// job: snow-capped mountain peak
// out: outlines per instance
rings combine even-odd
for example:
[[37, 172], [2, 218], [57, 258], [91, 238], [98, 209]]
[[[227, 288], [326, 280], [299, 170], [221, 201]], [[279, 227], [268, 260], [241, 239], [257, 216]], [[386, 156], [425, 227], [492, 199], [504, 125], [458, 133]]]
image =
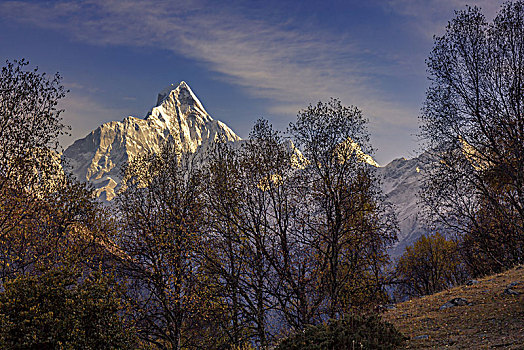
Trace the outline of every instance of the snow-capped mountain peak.
[[224, 138], [229, 141], [237, 141], [241, 139], [228, 126], [219, 121], [212, 119], [187, 83], [181, 82], [178, 86], [171, 85], [159, 93], [156, 107], [151, 110], [144, 119], [130, 116], [125, 118], [121, 122], [116, 121], [103, 124], [84, 138], [76, 141], [64, 151], [65, 166], [80, 180], [90, 182], [95, 186], [97, 195], [103, 200], [112, 200], [119, 188], [122, 177], [121, 170], [124, 165], [135, 157], [150, 151], [157, 152], [167, 139], [172, 138], [181, 145], [184, 150], [194, 152], [198, 147], [214, 141], [218, 138]]
[[419, 193], [423, 184], [425, 174], [425, 170], [428, 165], [430, 157], [428, 153], [424, 153], [412, 159], [400, 158], [394, 160], [382, 167], [377, 168], [377, 172], [382, 180], [382, 190], [388, 201], [394, 205], [400, 229], [399, 240], [390, 250], [391, 257], [397, 257], [401, 255], [407, 246], [413, 244], [420, 236], [428, 233], [427, 228], [421, 214], [422, 207], [420, 202]]
[[197, 111], [203, 115], [210, 116], [205, 110], [202, 104], [186, 82], [182, 81], [179, 85], [172, 84], [163, 89], [158, 95], [157, 100], [157, 106], [163, 106], [166, 108], [171, 108], [176, 105], [182, 110], [186, 112], [191, 109]]

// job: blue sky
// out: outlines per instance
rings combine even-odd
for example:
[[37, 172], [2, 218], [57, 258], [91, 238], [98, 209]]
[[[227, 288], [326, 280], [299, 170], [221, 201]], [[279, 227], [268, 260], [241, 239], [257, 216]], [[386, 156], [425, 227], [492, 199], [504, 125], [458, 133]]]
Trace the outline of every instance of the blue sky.
[[0, 60], [24, 58], [48, 73], [60, 72], [65, 86], [71, 91], [63, 101], [65, 122], [73, 127], [72, 137], [62, 139], [65, 147], [104, 122], [123, 119], [127, 115], [144, 116], [156, 101], [156, 94], [169, 84], [184, 80], [191, 86], [213, 118], [224, 121], [242, 137], [246, 137], [255, 120], [262, 117], [271, 121], [275, 127], [284, 130], [300, 109], [330, 97], [340, 98], [345, 105], [357, 105], [370, 121], [369, 130], [377, 161], [382, 165], [397, 157], [411, 157], [417, 154], [418, 117], [428, 83], [424, 61], [431, 49], [434, 35], [442, 34], [455, 9], [463, 9], [466, 4], [479, 5], [490, 20], [503, 1], [489, 0], [447, 0], [245, 1], [149, 1], [127, 0], [45, 1], [0, 1]]

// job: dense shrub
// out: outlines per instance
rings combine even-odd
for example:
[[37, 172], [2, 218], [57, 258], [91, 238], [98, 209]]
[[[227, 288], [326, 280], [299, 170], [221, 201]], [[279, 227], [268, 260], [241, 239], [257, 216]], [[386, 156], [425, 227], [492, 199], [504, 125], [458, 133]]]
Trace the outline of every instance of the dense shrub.
[[364, 317], [365, 316], [349, 316], [339, 320], [332, 320], [326, 324], [308, 327], [302, 332], [296, 334], [282, 341], [277, 348], [279, 350], [290, 350], [299, 349], [303, 350], [338, 349], [394, 349], [401, 345], [404, 341], [404, 336], [391, 324], [382, 320], [376, 315]]
[[76, 272], [64, 268], [50, 270], [38, 276], [23, 275], [4, 284], [4, 289], [0, 294], [0, 348], [5, 349], [135, 349], [137, 345], [134, 329], [125, 322], [121, 315], [123, 308], [117, 291], [118, 287], [112, 279], [96, 272], [80, 279]]

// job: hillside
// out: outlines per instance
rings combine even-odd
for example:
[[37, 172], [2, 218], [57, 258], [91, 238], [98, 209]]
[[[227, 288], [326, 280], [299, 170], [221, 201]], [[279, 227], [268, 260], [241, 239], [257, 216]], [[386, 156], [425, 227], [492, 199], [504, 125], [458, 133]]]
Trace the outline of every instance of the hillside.
[[[395, 309], [387, 311], [384, 318], [395, 325], [401, 332], [411, 338], [407, 342], [405, 348], [412, 349], [486, 349], [490, 348], [511, 349], [524, 349], [524, 265], [503, 273], [472, 281], [468, 284], [432, 295], [397, 304]], [[440, 309], [444, 304], [455, 298], [462, 298], [467, 300], [467, 305], [457, 306]], [[510, 289], [506, 291], [512, 282]]]

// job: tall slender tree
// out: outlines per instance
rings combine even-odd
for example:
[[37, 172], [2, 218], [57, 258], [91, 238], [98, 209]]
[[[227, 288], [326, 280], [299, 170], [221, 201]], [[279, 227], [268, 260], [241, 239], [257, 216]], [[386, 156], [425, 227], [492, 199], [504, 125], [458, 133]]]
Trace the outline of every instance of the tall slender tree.
[[232, 293], [229, 307], [233, 315], [233, 328], [237, 334], [233, 336], [238, 342], [239, 332], [245, 331], [237, 325], [245, 323], [248, 332], [246, 336], [264, 349], [270, 344], [270, 334], [268, 328], [268, 312], [272, 308], [269, 296], [270, 282], [270, 268], [266, 253], [266, 249], [270, 238], [266, 223], [268, 218], [267, 197], [263, 190], [263, 184], [266, 179], [256, 167], [264, 166], [250, 157], [254, 155], [249, 148], [250, 140], [237, 148], [227, 144], [218, 144], [211, 156], [208, 169], [208, 187], [205, 192], [209, 208], [211, 228], [210, 239], [214, 241], [213, 245], [221, 250], [215, 252], [214, 259], [209, 261], [215, 272], [219, 274], [225, 289]]
[[297, 146], [307, 161], [301, 172], [303, 176], [301, 190], [307, 204], [303, 209], [303, 225], [312, 239], [317, 256], [321, 263], [321, 271], [319, 284], [326, 296], [325, 303], [325, 314], [331, 318], [341, 317], [351, 309], [365, 306], [377, 301], [377, 296], [382, 295], [382, 269], [388, 261], [386, 247], [396, 239], [397, 228], [394, 215], [383, 205], [379, 187], [370, 163], [372, 159], [367, 153], [371, 152], [365, 119], [357, 108], [343, 106], [339, 100], [333, 99], [326, 103], [321, 102], [302, 111], [298, 115], [296, 123], [291, 124], [289, 130]]

